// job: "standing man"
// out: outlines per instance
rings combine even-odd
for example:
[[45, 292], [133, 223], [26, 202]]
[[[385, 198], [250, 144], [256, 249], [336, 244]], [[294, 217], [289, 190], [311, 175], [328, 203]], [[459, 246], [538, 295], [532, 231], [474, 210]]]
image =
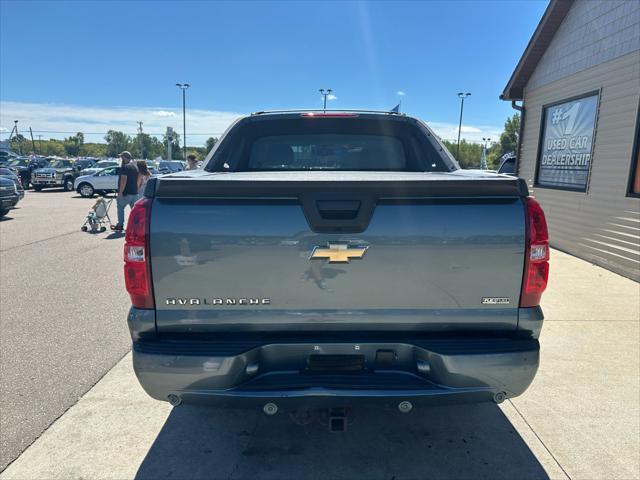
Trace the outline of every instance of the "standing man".
[[198, 169], [198, 163], [196, 155], [192, 154], [191, 154], [187, 156], [187, 165], [186, 170], [194, 170]]
[[124, 220], [124, 211], [127, 204], [131, 209], [138, 198], [138, 190], [137, 186], [138, 178], [138, 170], [136, 164], [132, 160], [131, 154], [127, 151], [123, 151], [119, 156], [121, 160], [121, 166], [119, 170], [117, 201], [117, 225], [110, 227], [115, 231], [123, 232]]

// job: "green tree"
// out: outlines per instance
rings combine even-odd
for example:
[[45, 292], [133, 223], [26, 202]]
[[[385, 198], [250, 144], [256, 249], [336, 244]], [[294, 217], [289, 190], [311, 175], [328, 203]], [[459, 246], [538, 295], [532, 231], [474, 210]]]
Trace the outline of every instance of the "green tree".
[[504, 126], [504, 130], [500, 136], [500, 156], [510, 152], [516, 154], [519, 139], [520, 121], [520, 113], [515, 113], [514, 115], [506, 120]]
[[80, 155], [80, 151], [84, 142], [84, 136], [82, 132], [78, 132], [75, 136], [71, 137], [65, 138], [63, 142], [64, 148], [67, 154], [67, 155], [75, 157]]
[[482, 147], [480, 144], [472, 143], [463, 139], [460, 141], [459, 156], [458, 153], [457, 142], [455, 142], [444, 140], [442, 142], [457, 161], [462, 169], [476, 168], [480, 168], [480, 163]]
[[129, 136], [123, 132], [119, 131], [109, 130], [104, 138], [107, 144], [107, 155], [111, 157], [116, 157], [120, 153], [125, 150], [129, 150], [132, 144], [131, 140]]
[[[63, 142], [54, 138], [49, 140], [38, 140], [35, 142], [36, 146], [37, 154], [44, 156], [66, 156], [67, 154]], [[33, 149], [29, 146], [29, 152]], [[24, 149], [22, 153], [27, 153]]]
[[90, 157], [103, 157], [107, 155], [107, 145], [102, 143], [86, 143], [82, 145], [80, 151], [80, 155]]
[[205, 145], [205, 155], [207, 155], [213, 148], [216, 144], [218, 140], [218, 138], [210, 137], [206, 140]]
[[163, 144], [155, 137], [145, 133], [142, 133], [131, 139], [130, 150], [135, 159], [136, 158], [152, 159], [162, 155], [164, 150]]

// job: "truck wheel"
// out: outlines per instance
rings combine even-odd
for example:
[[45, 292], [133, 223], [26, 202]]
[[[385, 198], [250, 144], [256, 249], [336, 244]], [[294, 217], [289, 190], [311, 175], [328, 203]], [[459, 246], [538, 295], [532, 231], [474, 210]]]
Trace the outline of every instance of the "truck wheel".
[[40, 192], [43, 188], [43, 186], [39, 185], [34, 185], [34, 190], [38, 192]]
[[4, 210], [0, 210], [0, 218], [1, 218], [8, 214], [9, 213], [9, 209], [2, 209]]
[[93, 187], [88, 183], [83, 183], [79, 185], [78, 190], [77, 190], [80, 195], [85, 198], [90, 198], [94, 196], [95, 191]]
[[68, 177], [66, 178], [65, 178], [63, 187], [64, 191], [70, 192], [68, 191], [73, 191], [74, 183], [74, 178], [72, 177]]

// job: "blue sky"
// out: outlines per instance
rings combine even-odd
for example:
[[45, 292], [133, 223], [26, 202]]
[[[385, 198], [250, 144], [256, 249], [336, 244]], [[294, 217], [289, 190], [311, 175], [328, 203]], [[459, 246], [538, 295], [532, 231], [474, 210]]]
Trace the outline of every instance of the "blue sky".
[[187, 93], [189, 144], [203, 143], [207, 134], [219, 133], [237, 115], [257, 110], [322, 106], [318, 88], [331, 86], [337, 98], [329, 103], [332, 108], [359, 108], [388, 109], [396, 105], [403, 91], [403, 111], [428, 121], [445, 139], [454, 136], [459, 112], [458, 90], [473, 92], [465, 106], [463, 137], [473, 140], [486, 135], [497, 135], [512, 108], [498, 98], [546, 7], [546, 1], [350, 2], [227, 2], [24, 1], [0, 0], [0, 128], [11, 129], [14, 119], [20, 119], [20, 127], [43, 132], [44, 138], [65, 136], [51, 131], [81, 130], [98, 134], [110, 127], [133, 133], [138, 119], [144, 121], [145, 129], [154, 134], [169, 125], [181, 130], [181, 97], [175, 83], [182, 80], [193, 84]]

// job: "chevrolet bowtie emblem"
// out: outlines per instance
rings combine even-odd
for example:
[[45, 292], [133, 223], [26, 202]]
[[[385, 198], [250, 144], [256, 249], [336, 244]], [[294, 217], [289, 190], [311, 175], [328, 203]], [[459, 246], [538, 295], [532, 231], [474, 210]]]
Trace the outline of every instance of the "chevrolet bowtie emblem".
[[351, 247], [346, 244], [328, 244], [328, 247], [321, 247], [319, 246], [315, 247], [311, 254], [310, 259], [328, 259], [330, 263], [349, 263], [351, 259], [361, 259], [367, 251], [368, 247]]

